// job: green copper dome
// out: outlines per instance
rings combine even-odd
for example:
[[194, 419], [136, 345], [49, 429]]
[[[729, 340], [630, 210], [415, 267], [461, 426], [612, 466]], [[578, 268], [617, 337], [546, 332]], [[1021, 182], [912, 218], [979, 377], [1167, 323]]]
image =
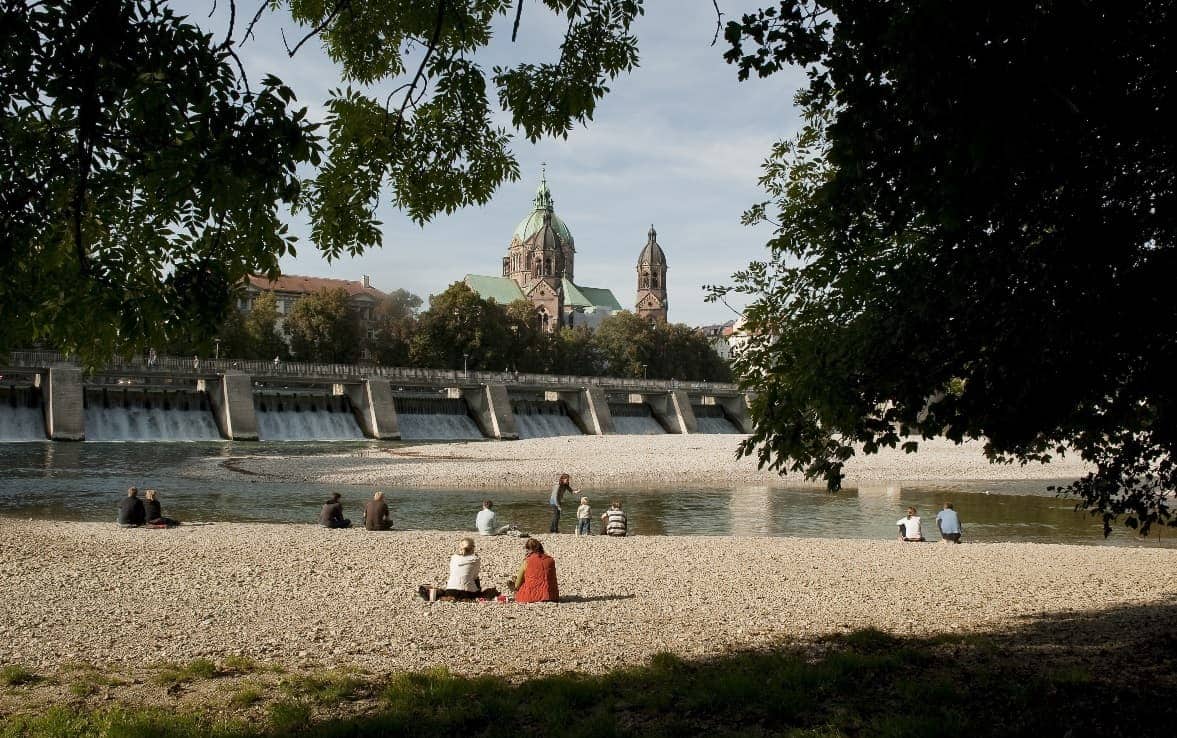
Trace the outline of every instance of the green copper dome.
[[514, 232], [513, 237], [521, 242], [525, 241], [540, 230], [543, 226], [545, 213], [551, 213], [551, 226], [563, 242], [571, 247], [574, 243], [573, 237], [567, 226], [554, 212], [553, 200], [547, 185], [545, 175], [541, 175], [541, 181], [537, 189], [533, 204], [533, 210], [519, 223]]

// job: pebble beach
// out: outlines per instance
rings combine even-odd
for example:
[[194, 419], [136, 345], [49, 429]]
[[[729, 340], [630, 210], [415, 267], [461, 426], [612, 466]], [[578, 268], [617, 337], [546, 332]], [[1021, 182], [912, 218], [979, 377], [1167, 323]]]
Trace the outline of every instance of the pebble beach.
[[[329, 530], [307, 525], [219, 524], [164, 530], [120, 529], [109, 524], [0, 520], [0, 560], [5, 584], [0, 606], [0, 661], [45, 669], [80, 662], [124, 669], [237, 654], [294, 668], [356, 666], [379, 672], [444, 665], [456, 673], [525, 676], [564, 670], [596, 672], [638, 663], [661, 651], [693, 658], [871, 628], [902, 635], [999, 631], [1035, 620], [1165, 603], [1177, 599], [1177, 550], [1029, 544], [904, 544], [894, 541], [777, 538], [541, 536], [557, 563], [562, 601], [558, 604], [426, 603], [414, 595], [418, 584], [442, 579], [458, 536], [452, 532]], [[484, 585], [501, 585], [523, 558], [521, 539], [478, 538]], [[1175, 623], [1141, 616], [1141, 628], [1170, 632]]]
[[[415, 593], [421, 583], [443, 583], [458, 532], [329, 530], [314, 525], [212, 522], [167, 530], [121, 529], [112, 524], [0, 518], [0, 664], [19, 664], [41, 674], [67, 674], [81, 664], [124, 676], [123, 699], [134, 701], [151, 692], [152, 676], [162, 665], [239, 656], [295, 673], [338, 668], [381, 674], [441, 667], [463, 675], [493, 674], [514, 680], [567, 671], [601, 674], [642, 663], [665, 651], [693, 661], [781, 645], [820, 648], [823, 639], [865, 629], [912, 637], [993, 635], [1004, 639], [1036, 624], [1105, 623], [1108, 637], [1165, 638], [1177, 628], [1177, 549], [1013, 543], [906, 544], [891, 540], [714, 536], [538, 536], [556, 561], [562, 601], [557, 604], [424, 602]], [[622, 486], [634, 492], [693, 486], [802, 485], [800, 478], [757, 469], [753, 459], [735, 457], [735, 436], [611, 437], [392, 446], [321, 456], [241, 456], [197, 460], [184, 474], [213, 480], [224, 477], [325, 482], [395, 488], [547, 488], [556, 474], [567, 470], [579, 486]], [[992, 466], [980, 455], [980, 445], [930, 442], [916, 456], [893, 451], [850, 461], [846, 485], [926, 480], [1069, 479], [1088, 471], [1074, 459], [1042, 467]], [[522, 539], [476, 536], [484, 586], [504, 587], [523, 557]], [[52, 678], [34, 690], [41, 705], [69, 699]], [[26, 709], [34, 693], [15, 692], [0, 702], [0, 711]], [[1092, 669], [1117, 669], [1116, 661], [1093, 655]], [[1088, 627], [1075, 641], [1103, 638]], [[197, 689], [183, 699], [213, 699]]]
[[[466, 442], [407, 445], [331, 455], [301, 456], [245, 456], [222, 461], [211, 460], [188, 471], [190, 475], [214, 479], [246, 474], [268, 479], [407, 488], [530, 489], [549, 487], [561, 471], [571, 473], [575, 486], [639, 489], [752, 486], [820, 487], [825, 483], [805, 480], [798, 472], [783, 476], [769, 469], [758, 469], [756, 456], [736, 458], [736, 448], [744, 436], [711, 434], [635, 436], [619, 435], [542, 438], [503, 442]], [[920, 452], [910, 455], [898, 449], [885, 449], [871, 456], [856, 456], [847, 463], [845, 484], [945, 480], [1076, 479], [1091, 469], [1074, 455], [1058, 459], [1049, 464], [993, 465], [983, 456], [981, 442], [973, 441], [958, 445], [941, 439], [920, 442]]]

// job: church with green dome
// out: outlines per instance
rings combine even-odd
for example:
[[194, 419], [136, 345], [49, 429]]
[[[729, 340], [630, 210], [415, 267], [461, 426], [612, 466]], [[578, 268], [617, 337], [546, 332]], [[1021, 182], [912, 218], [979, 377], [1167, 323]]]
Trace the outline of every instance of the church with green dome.
[[[554, 203], [546, 182], [546, 175], [542, 175], [531, 210], [516, 227], [502, 262], [502, 276], [466, 275], [464, 282], [483, 298], [504, 304], [527, 298], [535, 307], [540, 328], [554, 332], [558, 327], [595, 326], [606, 316], [622, 309], [611, 290], [575, 284], [574, 272], [576, 251], [574, 238], [569, 228], [555, 212]], [[651, 226], [646, 247], [642, 250], [638, 265], [638, 299], [635, 306], [636, 313], [652, 319], [666, 321], [666, 260]]]

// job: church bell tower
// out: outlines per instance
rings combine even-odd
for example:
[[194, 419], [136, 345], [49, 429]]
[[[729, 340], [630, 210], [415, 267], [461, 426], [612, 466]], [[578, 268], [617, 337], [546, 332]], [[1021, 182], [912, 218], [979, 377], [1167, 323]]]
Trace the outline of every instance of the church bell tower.
[[668, 306], [667, 291], [666, 287], [667, 265], [665, 254], [657, 242], [655, 229], [652, 224], [648, 234], [648, 240], [639, 257], [637, 268], [636, 314], [641, 317], [662, 322], [667, 322]]

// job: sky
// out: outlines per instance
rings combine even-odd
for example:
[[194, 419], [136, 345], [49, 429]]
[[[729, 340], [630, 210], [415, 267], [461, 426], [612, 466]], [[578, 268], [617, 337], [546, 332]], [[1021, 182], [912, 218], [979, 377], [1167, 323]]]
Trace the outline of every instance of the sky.
[[[504, 184], [486, 206], [465, 208], [420, 226], [386, 204], [376, 213], [383, 224], [383, 248], [328, 263], [304, 237], [295, 256], [281, 260], [283, 273], [353, 279], [370, 276], [373, 286], [385, 291], [404, 288], [427, 299], [469, 273], [497, 275], [514, 228], [529, 212], [544, 161], [556, 211], [572, 232], [576, 247], [576, 283], [611, 289], [623, 307], [632, 309], [636, 290], [636, 262], [652, 224], [668, 260], [669, 320], [694, 325], [720, 323], [738, 317], [728, 306], [705, 302], [703, 284], [730, 283], [730, 274], [765, 256], [770, 227], [740, 225], [741, 212], [765, 196], [757, 185], [761, 164], [773, 143], [796, 133], [800, 118], [791, 98], [804, 77], [793, 69], [763, 80], [737, 81], [736, 68], [723, 62], [723, 38], [712, 48], [717, 16], [711, 0], [646, 0], [646, 12], [633, 27], [639, 42], [640, 67], [614, 82], [588, 125], [575, 127], [567, 139], [548, 139], [532, 144], [519, 134], [511, 147], [520, 164], [521, 180]], [[336, 66], [312, 40], [290, 60], [283, 47], [281, 30], [292, 39], [303, 34], [281, 11], [266, 15], [240, 54], [251, 80], [272, 72], [293, 88], [313, 119], [321, 119], [329, 90], [343, 86]], [[509, 41], [512, 16], [501, 19], [492, 45], [480, 59], [488, 70], [491, 65], [556, 60], [564, 23], [536, 0], [525, 0], [518, 42]], [[211, 2], [180, 0], [173, 4], [197, 23], [223, 36], [227, 26], [224, 0], [210, 19]], [[725, 22], [770, 2], [718, 0]], [[305, 222], [292, 222], [294, 233], [308, 234]], [[501, 123], [509, 127], [509, 117], [502, 112]]]

